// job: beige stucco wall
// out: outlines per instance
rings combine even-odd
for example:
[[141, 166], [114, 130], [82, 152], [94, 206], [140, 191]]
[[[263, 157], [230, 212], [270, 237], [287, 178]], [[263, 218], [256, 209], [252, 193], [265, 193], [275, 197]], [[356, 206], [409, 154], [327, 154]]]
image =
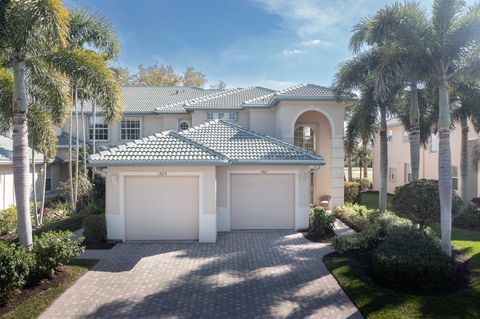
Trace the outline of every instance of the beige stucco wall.
[[[14, 182], [13, 171], [13, 164], [7, 164], [5, 165], [0, 165], [0, 209], [5, 209], [13, 205], [16, 205], [15, 200]], [[36, 165], [35, 170], [35, 180], [37, 191], [38, 200], [41, 193], [41, 179], [38, 178], [41, 173], [42, 165]], [[31, 183], [31, 178], [29, 178], [29, 181], [31, 189], [32, 201], [33, 199], [33, 187]]]
[[[125, 216], [123, 216], [121, 207], [124, 203], [120, 202], [121, 183], [123, 182], [122, 173], [149, 172], [156, 174], [168, 174], [174, 172], [184, 172], [201, 173], [204, 183], [200, 183], [201, 211], [199, 218], [199, 242], [215, 242], [217, 230], [216, 211], [216, 174], [215, 167], [211, 166], [147, 166], [143, 167], [139, 166], [130, 166], [128, 167], [110, 167], [107, 169], [106, 186], [106, 205], [107, 235], [109, 239], [116, 239], [125, 240]], [[125, 192], [124, 198], [128, 196]]]
[[[396, 169], [396, 181], [387, 180], [387, 192], [394, 193], [395, 187], [406, 184], [405, 175], [405, 164], [410, 164], [410, 144], [403, 142], [404, 127], [399, 124], [388, 128], [387, 135], [391, 134], [393, 136], [392, 141], [388, 141], [388, 167]], [[421, 148], [420, 153], [420, 158], [419, 177], [429, 179], [438, 179], [438, 138], [435, 138], [436, 148], [436, 152], [431, 152], [430, 145]], [[452, 165], [458, 168], [458, 194], [461, 195], [461, 180], [460, 167], [461, 145], [461, 130], [458, 126], [451, 131], [450, 138], [452, 161]], [[377, 135], [374, 143], [373, 160], [373, 190], [379, 190], [380, 184], [380, 149], [379, 136]], [[478, 139], [478, 135], [470, 124], [469, 140], [474, 140]], [[477, 174], [469, 174], [469, 178], [473, 178], [477, 181]], [[470, 161], [470, 168], [473, 173], [472, 165]], [[471, 184], [475, 182], [473, 181], [468, 183]]]

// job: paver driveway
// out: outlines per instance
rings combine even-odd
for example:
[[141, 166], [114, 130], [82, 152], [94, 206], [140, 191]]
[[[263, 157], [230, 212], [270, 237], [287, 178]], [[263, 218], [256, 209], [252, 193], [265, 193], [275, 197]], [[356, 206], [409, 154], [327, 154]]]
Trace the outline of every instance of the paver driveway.
[[95, 257], [101, 260], [56, 301], [41, 317], [46, 318], [70, 318], [74, 317], [131, 318], [287, 318], [362, 318], [359, 313], [321, 261], [323, 255], [331, 251], [330, 245], [309, 242], [300, 234], [288, 232], [274, 231], [270, 232], [242, 232], [220, 233], [216, 244], [183, 243], [131, 243], [119, 244], [109, 251], [88, 251], [84, 257]]

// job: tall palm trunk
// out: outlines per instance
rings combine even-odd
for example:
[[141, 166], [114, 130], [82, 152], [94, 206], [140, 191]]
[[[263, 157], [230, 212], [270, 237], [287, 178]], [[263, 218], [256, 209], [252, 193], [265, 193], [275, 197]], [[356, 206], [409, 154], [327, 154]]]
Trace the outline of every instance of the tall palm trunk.
[[385, 107], [380, 107], [380, 119], [381, 123], [380, 134], [380, 182], [379, 205], [379, 209], [382, 214], [386, 211], [387, 197], [387, 186], [388, 164], [388, 153], [387, 132], [387, 128], [386, 111]]
[[[69, 128], [69, 172], [70, 194], [70, 201], [72, 206], [72, 210], [75, 211], [76, 207], [76, 204], [74, 196], [74, 190], [73, 169], [73, 163], [72, 144], [73, 122], [73, 117], [71, 113], [70, 115]], [[74, 84], [72, 87], [73, 104], [75, 108], [76, 102], [75, 95], [76, 87]]]
[[83, 171], [86, 175], [87, 169], [87, 162], [86, 164], [87, 158], [86, 142], [85, 123], [84, 104], [83, 98], [80, 102], [81, 104], [81, 112], [82, 132], [82, 136], [83, 142], [82, 140], [83, 156]]
[[13, 163], [14, 183], [18, 222], [18, 230], [20, 243], [30, 250], [33, 244], [32, 237], [32, 230], [29, 203], [30, 195], [29, 197], [30, 186], [28, 152], [28, 139], [27, 118], [26, 114], [27, 110], [27, 98], [25, 80], [25, 62], [17, 59], [13, 65], [14, 85], [13, 116]]
[[349, 154], [347, 157], [348, 173], [348, 181], [351, 181], [353, 179], [352, 162], [352, 156]]
[[410, 86], [410, 108], [409, 113], [410, 129], [409, 133], [410, 151], [410, 161], [411, 165], [412, 181], [415, 181], [419, 179], [420, 152], [420, 112], [418, 102], [418, 89], [416, 83], [412, 83]]
[[468, 143], [469, 131], [468, 120], [466, 117], [462, 117], [461, 120], [461, 159], [460, 163], [461, 167], [460, 166], [461, 176], [461, 193], [463, 205], [465, 207], [467, 207], [469, 201], [468, 190], [468, 172], [469, 168], [468, 149]]
[[363, 164], [363, 175], [364, 179], [367, 179], [368, 177], [368, 141], [364, 139], [363, 142], [363, 149], [364, 153]]
[[35, 165], [35, 154], [34, 145], [32, 141], [32, 163], [31, 167], [32, 171], [32, 178], [33, 194], [34, 210], [36, 226], [39, 226], [38, 205], [37, 200], [37, 196], [35, 178], [35, 172], [36, 174]]
[[[92, 154], [95, 154], [96, 152], [96, 132], [95, 128], [96, 122], [96, 100], [94, 96], [92, 99], [92, 113], [93, 119], [92, 117], [93, 123], [92, 150]], [[92, 181], [94, 181], [95, 177], [96, 170], [95, 167], [92, 167]]]
[[450, 135], [450, 127], [451, 123], [449, 109], [449, 103], [448, 80], [446, 75], [439, 82], [439, 118], [438, 122], [439, 132], [439, 155], [438, 159], [439, 163], [438, 168], [440, 205], [441, 223], [441, 235], [442, 249], [447, 255], [451, 256], [451, 236], [452, 218], [451, 214], [452, 204], [452, 173], [451, 158]]
[[[75, 106], [75, 118], [76, 122], [75, 133], [76, 139], [75, 166], [75, 175], [74, 196], [75, 206], [77, 209], [78, 199], [78, 194], [79, 172], [79, 152], [80, 154], [79, 147], [79, 115], [77, 106]], [[75, 90], [75, 101], [79, 100], [78, 99], [77, 90]]]
[[48, 159], [44, 158], [43, 166], [42, 185], [42, 197], [41, 201], [39, 219], [40, 225], [44, 224], [43, 223], [43, 217], [45, 202], [46, 190], [46, 186], [47, 166], [47, 160]]

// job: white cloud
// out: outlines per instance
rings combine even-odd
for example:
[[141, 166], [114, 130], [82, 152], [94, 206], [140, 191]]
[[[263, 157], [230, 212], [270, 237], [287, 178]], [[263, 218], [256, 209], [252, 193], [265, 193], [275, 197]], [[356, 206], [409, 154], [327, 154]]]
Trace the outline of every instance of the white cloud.
[[319, 39], [314, 39], [310, 40], [302, 41], [302, 45], [309, 46], [318, 46], [322, 44], [322, 41]]
[[302, 50], [294, 49], [292, 50], [283, 50], [282, 53], [284, 56], [291, 56], [303, 54], [303, 51]]

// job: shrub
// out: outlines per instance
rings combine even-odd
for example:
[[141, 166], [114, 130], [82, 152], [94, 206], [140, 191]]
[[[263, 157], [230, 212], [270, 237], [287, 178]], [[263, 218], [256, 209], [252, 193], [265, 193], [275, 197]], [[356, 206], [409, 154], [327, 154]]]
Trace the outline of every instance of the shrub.
[[434, 180], [420, 179], [395, 188], [395, 193], [393, 197], [392, 204], [395, 212], [401, 216], [409, 219], [414, 223], [419, 225], [421, 232], [427, 225], [428, 227], [438, 215], [440, 210], [439, 203], [438, 182]]
[[70, 203], [58, 201], [59, 202], [52, 202], [45, 208], [44, 209], [44, 223], [47, 224], [56, 221], [62, 220], [67, 218], [72, 215], [72, 208]]
[[480, 229], [480, 211], [479, 211], [474, 207], [470, 206], [462, 212], [458, 214], [453, 216], [453, 225], [457, 227], [464, 228], [476, 229]]
[[344, 185], [344, 194], [345, 202], [356, 203], [360, 203], [361, 201], [361, 186], [359, 183], [355, 182], [345, 182]]
[[339, 206], [335, 209], [335, 213], [336, 217], [343, 221], [346, 224], [353, 229], [357, 231], [361, 231], [369, 221], [368, 215], [372, 212], [365, 206], [356, 204], [346, 203], [345, 205]]
[[354, 178], [350, 181], [359, 183], [362, 190], [368, 190], [372, 188], [373, 184], [369, 179], [361, 178], [363, 179], [358, 178]]
[[309, 233], [313, 234], [317, 236], [322, 236], [328, 232], [333, 230], [333, 226], [335, 219], [335, 215], [328, 213], [322, 208], [318, 206], [316, 206], [310, 209], [309, 224]]
[[15, 206], [11, 206], [8, 208], [0, 211], [0, 235], [2, 235], [15, 234], [17, 230], [17, 210]]
[[454, 278], [456, 267], [454, 259], [442, 253], [438, 240], [411, 231], [407, 232], [402, 231], [391, 234], [374, 252], [373, 257], [373, 269], [378, 279], [395, 288], [415, 288], [430, 287], [447, 284]]
[[373, 223], [368, 226], [362, 231], [358, 233], [351, 235], [340, 237], [336, 237], [332, 239], [332, 245], [335, 251], [340, 253], [344, 253], [353, 250], [368, 250], [373, 248], [377, 246], [380, 239], [380, 228], [378, 224]]
[[25, 283], [31, 267], [33, 263], [33, 259], [30, 253], [22, 246], [14, 244], [8, 244], [0, 242], [0, 304], [5, 304], [10, 298], [21, 290]]
[[72, 232], [82, 228], [82, 224], [84, 215], [79, 214], [75, 214], [71, 216], [64, 219], [51, 222], [39, 228], [34, 230], [34, 234], [38, 235], [42, 233], [54, 230], [59, 231], [70, 231]]
[[83, 247], [81, 245], [83, 238], [79, 240], [74, 240], [72, 237], [72, 233], [68, 231], [49, 231], [35, 237], [32, 251], [35, 259], [35, 263], [32, 274], [34, 279], [39, 279], [53, 276], [55, 269], [63, 265], [84, 251]]
[[106, 228], [105, 215], [93, 215], [85, 217], [83, 222], [84, 230], [85, 241], [88, 243], [100, 243], [106, 241]]
[[86, 215], [99, 215], [104, 213], [105, 211], [105, 200], [103, 199], [97, 199], [91, 203], [84, 209], [83, 213]]

